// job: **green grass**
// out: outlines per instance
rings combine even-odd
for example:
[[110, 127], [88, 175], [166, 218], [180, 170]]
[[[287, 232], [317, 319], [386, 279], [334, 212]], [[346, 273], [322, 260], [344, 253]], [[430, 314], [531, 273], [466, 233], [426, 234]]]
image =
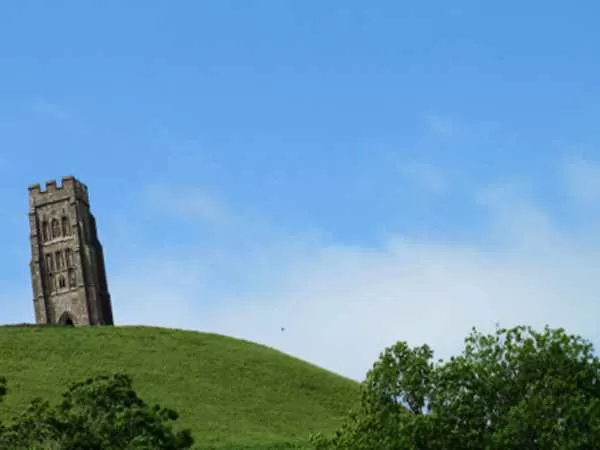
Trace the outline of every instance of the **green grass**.
[[0, 405], [0, 419], [7, 420], [20, 413], [35, 396], [57, 402], [70, 383], [95, 375], [122, 371], [131, 375], [137, 392], [146, 401], [175, 409], [180, 415], [179, 426], [191, 429], [199, 448], [238, 449], [282, 449], [300, 448], [293, 443], [302, 443], [313, 432], [332, 433], [341, 423], [342, 417], [358, 399], [358, 384], [352, 381], [262, 345], [213, 334], [149, 327], [91, 327], [83, 328], [36, 326], [0, 326], [0, 374], [8, 378], [8, 394]]

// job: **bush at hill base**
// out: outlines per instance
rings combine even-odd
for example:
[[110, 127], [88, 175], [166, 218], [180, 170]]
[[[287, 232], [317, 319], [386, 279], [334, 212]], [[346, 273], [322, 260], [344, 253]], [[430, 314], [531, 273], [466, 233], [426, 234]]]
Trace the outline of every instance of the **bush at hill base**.
[[446, 361], [433, 362], [433, 352], [427, 345], [411, 348], [404, 342], [399, 342], [383, 352], [363, 383], [361, 404], [348, 418], [345, 424], [331, 440], [317, 434], [312, 440], [317, 449], [389, 450], [494, 449], [511, 450], [560, 449], [579, 450], [600, 449], [600, 364], [591, 344], [578, 336], [566, 334], [564, 330], [546, 328], [540, 333], [529, 327], [520, 326], [512, 329], [497, 329], [495, 334], [485, 335], [474, 329], [466, 339], [463, 354]]
[[[151, 407], [139, 398], [133, 389], [131, 378], [123, 373], [109, 376], [98, 376], [73, 385], [63, 395], [62, 402], [55, 406], [39, 399], [33, 401], [24, 413], [5, 426], [0, 425], [0, 449], [114, 450], [129, 449], [158, 449], [171, 450], [188, 449], [194, 444], [189, 430], [173, 431], [171, 423], [177, 419], [177, 412], [156, 405]], [[6, 392], [5, 379], [0, 379], [0, 399]]]

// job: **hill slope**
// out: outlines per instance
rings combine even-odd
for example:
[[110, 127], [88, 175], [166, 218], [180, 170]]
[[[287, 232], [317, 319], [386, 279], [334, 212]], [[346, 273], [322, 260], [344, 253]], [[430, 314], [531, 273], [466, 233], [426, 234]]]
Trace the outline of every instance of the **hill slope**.
[[21, 326], [0, 326], [0, 375], [7, 376], [9, 393], [0, 406], [0, 418], [7, 419], [21, 412], [31, 399], [37, 396], [53, 401], [57, 400], [70, 383], [98, 374], [123, 371], [132, 375], [136, 392], [146, 401], [175, 409], [180, 414], [179, 425], [191, 428], [197, 444], [231, 448], [267, 448], [264, 444], [302, 440], [311, 432], [331, 432], [339, 426], [341, 417], [357, 399], [358, 385], [354, 382], [264, 346], [218, 335], [168, 329], [144, 327], [96, 327], [88, 328]]

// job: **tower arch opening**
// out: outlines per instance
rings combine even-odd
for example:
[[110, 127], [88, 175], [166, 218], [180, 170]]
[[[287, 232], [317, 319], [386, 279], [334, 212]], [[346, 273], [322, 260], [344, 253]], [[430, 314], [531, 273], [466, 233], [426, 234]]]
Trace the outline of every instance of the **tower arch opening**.
[[61, 316], [58, 322], [59, 325], [72, 326], [76, 325], [75, 324], [72, 317], [69, 312], [64, 312]]

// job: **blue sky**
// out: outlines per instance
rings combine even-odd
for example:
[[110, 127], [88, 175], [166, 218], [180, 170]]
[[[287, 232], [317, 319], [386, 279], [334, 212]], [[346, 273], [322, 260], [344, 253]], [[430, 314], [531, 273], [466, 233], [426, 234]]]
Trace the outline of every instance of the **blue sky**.
[[105, 253], [115, 319], [120, 324], [145, 324], [213, 331], [262, 342], [353, 378], [361, 379], [381, 350], [399, 339], [431, 344], [442, 357], [457, 351], [472, 325], [488, 330], [495, 323], [563, 326], [600, 343], [595, 319], [600, 312], [595, 296], [600, 289], [600, 161], [599, 6], [592, 2], [462, 2], [259, 1], [20, 1], [0, 4], [0, 189], [5, 219], [0, 224], [0, 322], [8, 323], [34, 320], [28, 269], [27, 185], [73, 174], [88, 185]]

